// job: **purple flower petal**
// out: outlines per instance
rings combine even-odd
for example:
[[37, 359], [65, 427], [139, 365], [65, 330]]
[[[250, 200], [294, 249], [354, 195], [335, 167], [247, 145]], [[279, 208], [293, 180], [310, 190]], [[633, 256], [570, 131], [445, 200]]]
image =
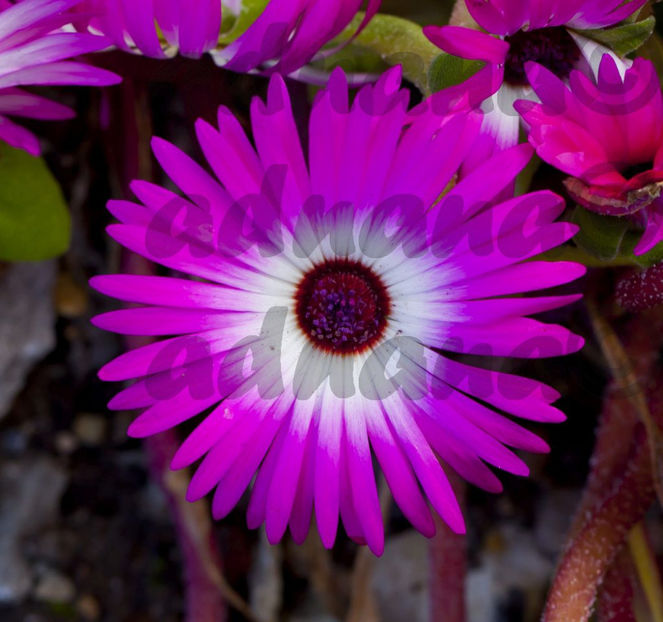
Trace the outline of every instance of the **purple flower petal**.
[[[571, 282], [584, 274], [583, 266], [530, 259], [565, 242], [578, 231], [574, 224], [556, 222], [564, 207], [561, 198], [549, 191], [505, 198], [533, 151], [527, 144], [507, 150], [478, 166], [472, 157], [475, 146], [484, 147], [480, 113], [458, 109], [435, 115], [409, 113], [397, 69], [359, 91], [350, 107], [346, 76], [339, 69], [315, 100], [310, 117], [308, 154], [303, 149], [283, 79], [272, 77], [266, 102], [255, 100], [250, 117], [256, 148], [227, 108], [219, 111], [219, 130], [199, 120], [196, 132], [213, 174], [168, 142], [155, 138], [152, 149], [163, 168], [185, 197], [150, 183], [133, 182], [137, 201], [112, 201], [108, 208], [123, 223], [109, 227], [109, 234], [126, 247], [194, 279], [110, 274], [92, 279], [92, 287], [123, 302], [143, 305], [103, 314], [93, 321], [101, 328], [129, 334], [163, 335], [166, 339], [123, 354], [100, 370], [102, 380], [136, 380], [113, 399], [109, 407], [141, 410], [129, 433], [143, 437], [207, 412], [182, 445], [171, 465], [180, 469], [201, 460], [187, 494], [191, 501], [214, 491], [212, 510], [217, 519], [228, 514], [247, 489], [252, 489], [246, 520], [251, 529], [265, 524], [270, 543], [281, 539], [289, 527], [296, 543], [306, 539], [313, 514], [324, 546], [333, 547], [340, 518], [350, 538], [382, 554], [384, 534], [373, 456], [404, 515], [426, 536], [435, 533], [429, 505], [457, 532], [465, 531], [464, 519], [439, 459], [471, 482], [495, 493], [502, 489], [492, 467], [525, 476], [529, 469], [509, 447], [543, 453], [549, 447], [513, 419], [559, 423], [565, 416], [552, 405], [560, 394], [536, 381], [454, 362], [444, 352], [535, 358], [566, 355], [582, 347], [584, 341], [566, 329], [526, 317], [575, 302], [577, 295], [516, 296]], [[399, 369], [412, 371], [411, 383], [386, 371], [395, 347], [400, 354]], [[265, 222], [283, 244], [273, 253], [261, 245]], [[239, 244], [238, 254], [227, 254], [228, 230]], [[449, 191], [448, 185], [465, 165], [472, 170]]]

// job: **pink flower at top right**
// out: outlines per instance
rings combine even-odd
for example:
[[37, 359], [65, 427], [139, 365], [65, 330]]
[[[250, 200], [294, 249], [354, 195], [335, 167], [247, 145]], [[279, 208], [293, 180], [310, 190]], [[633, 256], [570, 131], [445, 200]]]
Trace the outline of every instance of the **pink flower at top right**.
[[586, 208], [602, 214], [628, 217], [644, 228], [644, 234], [635, 249], [635, 254], [640, 255], [649, 251], [663, 239], [663, 99], [659, 80], [653, 63], [638, 57], [625, 72], [609, 54], [602, 57], [596, 81], [577, 71], [571, 72], [567, 85], [550, 71], [541, 65], [529, 63], [526, 68], [527, 77], [541, 103], [523, 100], [516, 102], [515, 107], [530, 127], [529, 140], [543, 160], [571, 176], [565, 183], [572, 197]]
[[449, 54], [468, 59], [486, 62], [486, 66], [463, 83], [439, 92], [436, 96], [436, 107], [449, 100], [461, 99], [482, 108], [485, 114], [484, 132], [493, 137], [498, 149], [505, 149], [517, 144], [519, 138], [520, 120], [512, 105], [518, 99], [533, 99], [533, 93], [525, 72], [525, 64], [533, 61], [545, 66], [562, 79], [567, 79], [572, 70], [576, 69], [595, 76], [602, 56], [609, 49], [592, 39], [588, 30], [610, 27], [630, 17], [643, 7], [645, 0], [466, 0], [466, 6], [473, 19], [486, 32], [458, 26], [428, 26], [423, 31], [433, 43]]

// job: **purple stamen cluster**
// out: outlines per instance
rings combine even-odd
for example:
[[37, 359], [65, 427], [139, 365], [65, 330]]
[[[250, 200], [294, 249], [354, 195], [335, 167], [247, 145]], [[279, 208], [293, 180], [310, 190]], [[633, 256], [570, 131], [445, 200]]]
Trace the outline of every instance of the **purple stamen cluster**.
[[385, 288], [378, 276], [369, 268], [357, 262], [346, 260], [330, 260], [315, 267], [304, 276], [298, 288], [296, 311], [299, 325], [315, 346], [337, 354], [355, 353], [369, 347], [379, 339], [383, 333], [389, 312], [389, 299]]
[[537, 62], [550, 70], [560, 78], [567, 78], [580, 59], [581, 55], [580, 49], [565, 27], [552, 27], [529, 31], [521, 30], [505, 39], [510, 45], [505, 64], [505, 81], [514, 86], [525, 86], [529, 84], [525, 70], [525, 64], [530, 61]]

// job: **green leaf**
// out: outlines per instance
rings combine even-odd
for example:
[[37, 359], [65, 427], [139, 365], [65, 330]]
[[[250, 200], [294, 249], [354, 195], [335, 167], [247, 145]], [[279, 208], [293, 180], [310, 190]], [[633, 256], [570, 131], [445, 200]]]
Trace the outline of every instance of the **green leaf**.
[[[440, 54], [440, 50], [426, 38], [419, 24], [400, 17], [378, 13], [354, 41], [352, 45], [369, 50], [379, 57], [389, 66], [402, 65], [404, 77], [411, 81], [424, 94], [430, 94], [428, 80], [429, 68], [432, 63]], [[356, 31], [365, 16], [360, 12], [351, 23], [331, 45], [336, 45], [349, 39]]]
[[623, 240], [630, 226], [629, 220], [622, 218], [599, 215], [578, 206], [573, 212], [571, 220], [580, 227], [580, 232], [573, 238], [576, 245], [599, 259], [607, 261], [613, 260], [619, 255]]
[[601, 260], [588, 252], [576, 246], [566, 244], [561, 246], [554, 248], [536, 257], [535, 259], [550, 261], [567, 261], [580, 263], [588, 267], [599, 268], [633, 266], [633, 262], [622, 263], [618, 260], [611, 261]]
[[573, 211], [571, 220], [579, 226], [580, 230], [573, 240], [581, 254], [578, 260], [587, 265], [609, 267], [626, 266], [649, 267], [663, 262], [663, 243], [656, 246], [646, 254], [636, 256], [633, 252], [644, 232], [632, 230], [632, 222], [625, 218], [598, 215], [579, 206]]
[[[529, 193], [534, 177], [542, 165], [542, 160], [535, 153], [527, 165], [516, 178], [515, 196], [520, 196]], [[521, 136], [520, 142], [527, 142], [527, 137], [525, 133], [525, 136]], [[521, 129], [521, 135], [525, 132]]]
[[656, 22], [654, 15], [638, 22], [630, 23], [623, 23], [613, 28], [607, 29], [601, 29], [578, 31], [582, 35], [599, 42], [608, 47], [621, 56], [625, 56], [639, 49], [653, 34]]
[[639, 51], [639, 55], [651, 61], [655, 66], [663, 87], [663, 41], [658, 33], [655, 33], [643, 46]]
[[648, 252], [642, 255], [634, 255], [633, 250], [642, 237], [642, 232], [635, 232], [631, 231], [626, 234], [621, 250], [622, 256], [632, 258], [634, 264], [643, 267], [649, 267], [663, 262], [663, 243], [660, 243]]
[[[642, 7], [635, 11], [628, 17], [622, 21], [619, 25], [624, 24], [631, 24], [637, 22], [639, 18], [643, 11], [644, 7]], [[660, 2], [660, 0], [653, 0], [653, 3]]]
[[34, 157], [21, 150], [15, 149], [4, 143], [0, 143], [0, 260], [9, 261], [38, 261], [54, 257], [66, 251], [69, 245], [71, 228], [70, 216], [60, 188], [56, 181], [41, 158]]
[[465, 59], [444, 53], [442, 53], [434, 59], [430, 67], [428, 76], [429, 80], [429, 88], [431, 92], [436, 92], [462, 83], [480, 70], [486, 64], [480, 61]]
[[337, 67], [341, 67], [347, 74], [381, 74], [389, 67], [375, 51], [357, 44], [351, 43], [318, 63], [325, 71], [329, 73]]

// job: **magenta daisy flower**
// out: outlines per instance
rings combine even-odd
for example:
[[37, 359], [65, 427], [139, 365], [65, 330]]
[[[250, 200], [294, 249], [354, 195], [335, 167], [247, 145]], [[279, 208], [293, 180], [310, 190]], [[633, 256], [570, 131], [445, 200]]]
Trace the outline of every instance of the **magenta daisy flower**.
[[[234, 70], [244, 72], [265, 67], [284, 73], [291, 73], [308, 62], [330, 41], [346, 28], [364, 4], [363, 0], [343, 0], [332, 2], [321, 0], [270, 0], [256, 20], [225, 49], [214, 54], [215, 61]], [[137, 4], [130, 0], [87, 0], [103, 15], [90, 22], [90, 26], [111, 37], [124, 50], [132, 49], [153, 57], [162, 58], [179, 50], [185, 56], [197, 57], [218, 47], [222, 20], [221, 2], [217, 0], [154, 0]], [[235, 2], [224, 6], [227, 16], [238, 24], [242, 24], [241, 3]], [[369, 0], [364, 24], [377, 10], [382, 0]]]
[[624, 20], [644, 5], [646, 0], [536, 0], [526, 2], [522, 0], [466, 0], [467, 7], [473, 18], [486, 32], [456, 26], [428, 27], [424, 31], [431, 41], [447, 52], [460, 57], [487, 62], [487, 66], [466, 82], [448, 92], [447, 96], [465, 95], [473, 105], [481, 105], [485, 113], [486, 131], [495, 137], [498, 147], [504, 148], [518, 143], [519, 118], [513, 107], [513, 102], [522, 98], [531, 98], [532, 92], [524, 68], [528, 61], [538, 62], [565, 80], [573, 69], [578, 69], [595, 76], [601, 57], [608, 49], [582, 35], [583, 30], [607, 27]]
[[62, 28], [70, 24], [72, 15], [67, 12], [78, 0], [25, 0], [16, 5], [5, 1], [0, 3], [0, 139], [15, 147], [23, 149], [34, 155], [38, 155], [40, 151], [38, 140], [32, 133], [11, 121], [8, 117], [19, 117], [48, 120], [71, 118], [75, 114], [70, 108], [25, 91], [21, 87], [32, 85], [79, 85], [102, 86], [118, 83], [121, 79], [113, 73], [79, 62], [68, 60], [73, 57], [105, 48], [109, 44], [104, 38], [82, 33], [63, 32]]
[[542, 191], [495, 204], [495, 200], [530, 160], [532, 148], [524, 144], [499, 154], [444, 194], [479, 133], [481, 115], [466, 112], [432, 124], [427, 116], [408, 125], [408, 91], [400, 89], [400, 71], [396, 68], [360, 91], [350, 107], [346, 76], [338, 69], [312, 105], [307, 158], [304, 154], [282, 77], [272, 77], [266, 103], [256, 98], [250, 111], [255, 148], [229, 110], [220, 108], [217, 129], [200, 119], [196, 126], [198, 139], [216, 179], [169, 142], [154, 138], [153, 150], [163, 169], [188, 198], [144, 181], [131, 185], [140, 202], [111, 201], [108, 208], [122, 223], [110, 226], [109, 235], [126, 247], [175, 271], [182, 276], [107, 275], [90, 281], [99, 292], [140, 306], [96, 316], [96, 326], [122, 334], [164, 336], [168, 339], [128, 352], [103, 367], [99, 376], [106, 381], [137, 380], [111, 400], [110, 409], [141, 409], [128, 433], [138, 438], [152, 435], [202, 414], [202, 419], [180, 448], [171, 466], [182, 469], [202, 459], [188, 488], [188, 499], [197, 500], [213, 490], [213, 516], [225, 517], [252, 484], [247, 516], [251, 529], [265, 523], [269, 541], [278, 542], [288, 527], [297, 543], [306, 537], [313, 513], [324, 545], [333, 546], [340, 517], [348, 534], [378, 554], [383, 550], [384, 535], [373, 462], [375, 456], [399, 507], [416, 528], [430, 537], [435, 531], [429, 504], [457, 533], [464, 530], [464, 520], [439, 458], [467, 480], [491, 492], [502, 488], [490, 466], [524, 477], [529, 469], [511, 448], [545, 453], [548, 445], [511, 418], [558, 422], [565, 418], [552, 404], [560, 394], [533, 380], [460, 363], [455, 354], [533, 358], [563, 355], [578, 350], [584, 341], [564, 328], [527, 317], [575, 301], [579, 296], [521, 296], [529, 292], [570, 282], [585, 272], [580, 264], [530, 260], [575, 235], [575, 225], [555, 221], [564, 208], [561, 197]]
[[568, 87], [545, 68], [534, 64], [527, 68], [529, 79], [542, 104], [522, 100], [515, 105], [531, 128], [529, 139], [542, 159], [572, 176], [565, 185], [575, 199], [585, 207], [599, 213], [616, 216], [628, 216], [645, 228], [645, 233], [635, 249], [636, 254], [644, 254], [663, 239], [663, 199], [660, 194], [663, 183], [663, 100], [658, 75], [652, 63], [638, 57], [625, 74], [610, 55], [604, 55], [597, 80], [592, 80], [580, 72], [572, 72]]

